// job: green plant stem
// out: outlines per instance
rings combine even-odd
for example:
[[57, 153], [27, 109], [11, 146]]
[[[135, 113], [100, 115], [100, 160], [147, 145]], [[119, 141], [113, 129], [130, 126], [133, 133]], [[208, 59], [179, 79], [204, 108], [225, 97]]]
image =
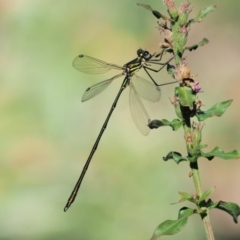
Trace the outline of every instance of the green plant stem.
[[[184, 131], [186, 144], [188, 153], [194, 161], [190, 163], [190, 166], [192, 173], [193, 180], [197, 195], [199, 198], [202, 194], [202, 187], [199, 170], [198, 167], [197, 156], [194, 156], [188, 152], [192, 151], [191, 150], [192, 145], [191, 140], [192, 132], [190, 115], [188, 109], [189, 108], [181, 107], [181, 110], [184, 121], [183, 127]], [[205, 213], [201, 213], [201, 210], [199, 206], [197, 206], [199, 212], [202, 219], [205, 231], [206, 237], [207, 240], [215, 240], [209, 216], [209, 211], [207, 210], [203, 212]]]
[[[193, 178], [194, 183], [196, 191], [198, 196], [201, 196], [202, 194], [202, 189], [200, 175], [198, 167], [198, 165], [197, 161], [195, 162], [190, 164], [191, 170], [192, 170]], [[209, 212], [207, 209], [207, 211], [203, 213], [205, 214], [201, 214], [202, 219], [205, 230], [205, 232], [207, 240], [213, 240], [215, 239], [214, 236], [210, 220], [209, 216]]]
[[190, 163], [191, 171], [192, 169], [193, 179], [194, 185], [198, 196], [201, 196], [202, 194], [202, 189], [200, 176], [198, 167], [198, 163], [196, 162], [192, 162], [194, 163]]
[[202, 218], [205, 230], [205, 232], [207, 240], [213, 240], [215, 239], [214, 236], [210, 220], [209, 216], [209, 212], [207, 209], [206, 215]]

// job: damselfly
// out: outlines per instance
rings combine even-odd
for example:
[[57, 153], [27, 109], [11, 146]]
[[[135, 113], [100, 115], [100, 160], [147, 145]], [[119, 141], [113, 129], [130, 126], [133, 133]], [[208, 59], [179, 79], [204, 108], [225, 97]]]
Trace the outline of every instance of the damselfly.
[[[138, 49], [136, 58], [122, 66], [123, 67], [117, 65], [108, 63], [86, 55], [80, 55], [73, 60], [73, 67], [84, 73], [93, 74], [99, 74], [104, 73], [112, 69], [121, 70], [121, 73], [109, 79], [96, 84], [88, 88], [83, 95], [82, 100], [84, 102], [94, 97], [107, 88], [112, 81], [122, 76], [125, 76], [120, 89], [113, 103], [105, 121], [95, 142], [78, 180], [72, 192], [64, 209], [66, 212], [75, 199], [85, 174], [92, 158], [96, 150], [103, 133], [107, 126], [109, 120], [123, 90], [128, 86], [130, 87], [130, 93], [129, 98], [132, 117], [137, 127], [143, 135], [147, 135], [150, 130], [148, 126], [150, 119], [146, 110], [140, 98], [141, 97], [146, 100], [153, 102], [156, 102], [160, 100], [161, 93], [160, 86], [170, 84], [175, 82], [161, 84], [157, 84], [149, 73], [149, 70], [156, 72], [158, 72], [168, 64], [173, 58], [164, 63], [160, 63], [163, 53], [151, 55], [148, 51]], [[143, 78], [136, 75], [135, 73], [142, 68], [143, 68], [153, 82], [148, 81]], [[158, 69], [152, 68], [152, 64], [161, 67]]]

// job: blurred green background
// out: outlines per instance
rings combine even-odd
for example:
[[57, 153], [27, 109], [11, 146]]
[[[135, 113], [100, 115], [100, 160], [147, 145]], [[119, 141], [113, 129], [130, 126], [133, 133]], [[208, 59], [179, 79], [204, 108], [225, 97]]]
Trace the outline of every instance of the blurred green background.
[[[81, 53], [121, 65], [135, 58], [137, 49], [141, 47], [152, 52], [159, 51], [158, 45], [162, 38], [156, 28], [157, 22], [151, 13], [135, 5], [135, 1], [93, 0], [89, 1], [79, 0], [66, 1], [60, 0], [36, 1], [24, 0], [0, 0], [0, 7], [0, 47], [1, 51], [0, 58], [1, 65], [0, 78], [0, 147], [0, 239], [10, 240], [33, 239], [82, 239], [87, 240], [112, 239], [116, 240], [129, 239], [149, 239], [158, 224], [167, 219], [176, 219], [178, 211], [184, 204], [169, 205], [179, 200], [178, 191], [195, 192], [192, 181], [188, 176], [189, 168], [186, 162], [178, 166], [173, 162], [163, 162], [162, 157], [173, 149], [186, 154], [182, 129], [174, 133], [169, 127], [152, 131], [148, 137], [142, 136], [132, 121], [128, 104], [128, 88], [122, 95], [85, 178], [80, 193], [71, 208], [64, 214], [63, 209], [119, 88], [121, 81], [114, 82], [104, 93], [85, 103], [81, 103], [81, 96], [88, 87], [115, 74], [115, 72], [92, 76], [78, 72], [71, 65], [74, 58]], [[205, 106], [201, 109], [207, 109], [218, 102], [230, 99], [235, 100], [222, 118], [212, 118], [207, 121], [203, 131], [203, 142], [208, 144], [207, 152], [220, 145], [225, 151], [240, 149], [239, 79], [240, 1], [201, 1], [193, 0], [193, 17], [203, 8], [212, 4], [218, 4], [217, 10], [209, 15], [201, 24], [193, 24], [190, 32], [188, 45], [198, 42], [205, 36], [211, 42], [197, 51], [185, 53], [192, 72], [200, 83], [204, 92], [199, 95]], [[229, 162], [216, 159], [210, 162], [202, 158], [200, 167], [204, 190], [216, 185], [212, 199], [229, 201], [240, 203], [239, 185], [240, 177], [240, 161], [234, 160]], [[231, 217], [223, 212], [214, 209], [210, 214], [217, 240], [240, 240], [240, 227], [233, 222]], [[152, 119], [166, 118], [170, 120], [176, 117], [168, 98], [173, 96], [173, 84], [163, 88], [162, 99], [157, 105], [144, 102]], [[199, 216], [192, 216], [183, 232], [167, 239], [204, 239], [204, 231]], [[166, 10], [161, 0], [146, 0], [145, 3], [166, 14]], [[159, 83], [172, 80], [164, 71], [156, 77]], [[147, 77], [142, 70], [139, 75]], [[183, 1], [175, 0], [178, 5]]]

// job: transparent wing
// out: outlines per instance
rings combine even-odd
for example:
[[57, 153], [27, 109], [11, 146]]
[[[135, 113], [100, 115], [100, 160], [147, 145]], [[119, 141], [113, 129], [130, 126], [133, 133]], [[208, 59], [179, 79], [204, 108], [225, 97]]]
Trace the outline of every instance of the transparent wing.
[[147, 126], [150, 120], [149, 116], [139, 96], [138, 95], [136, 90], [133, 84], [131, 82], [130, 85], [130, 93], [129, 97], [131, 114], [135, 124], [139, 130], [143, 135], [148, 135], [148, 134], [150, 130], [148, 126]]
[[156, 86], [151, 82], [143, 78], [138, 76], [135, 74], [131, 79], [131, 81], [133, 84], [138, 94], [139, 95], [146, 100], [153, 102], [157, 102], [160, 100], [161, 96], [161, 90], [159, 86]]
[[113, 64], [107, 63], [101, 60], [85, 55], [80, 55], [74, 59], [73, 63], [73, 67], [78, 70], [84, 73], [93, 74], [99, 74], [104, 73], [112, 69], [124, 70], [123, 69], [123, 67]]
[[110, 79], [100, 82], [88, 88], [85, 92], [82, 97], [82, 102], [86, 101], [94, 97], [100, 93], [108, 87], [111, 82], [115, 79], [121, 77], [119, 76], [123, 76], [122, 72], [121, 74], [119, 74], [115, 76]]

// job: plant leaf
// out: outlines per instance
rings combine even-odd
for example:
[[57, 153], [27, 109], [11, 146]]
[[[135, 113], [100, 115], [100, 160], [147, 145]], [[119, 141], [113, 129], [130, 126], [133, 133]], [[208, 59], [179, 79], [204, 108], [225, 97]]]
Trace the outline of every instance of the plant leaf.
[[215, 104], [213, 107], [208, 110], [204, 112], [204, 111], [199, 110], [196, 112], [196, 116], [199, 121], [203, 121], [208, 118], [211, 117], [216, 116], [221, 117], [228, 107], [229, 107], [233, 100], [228, 100], [223, 102]]
[[215, 208], [222, 210], [226, 212], [232, 216], [233, 217], [233, 221], [236, 223], [238, 223], [238, 217], [240, 214], [240, 208], [237, 204], [230, 202], [226, 202], [220, 201], [216, 207]]
[[215, 188], [216, 187], [213, 187], [209, 189], [204, 192], [200, 197], [198, 201], [199, 203], [203, 201], [214, 192]]
[[212, 160], [214, 157], [218, 157], [224, 159], [224, 160], [235, 159], [240, 158], [240, 151], [234, 150], [230, 152], [225, 153], [221, 148], [217, 147], [215, 147], [212, 151], [207, 153], [202, 153], [204, 152], [200, 151], [201, 152], [201, 156], [202, 156], [208, 159], [208, 160]]
[[163, 157], [164, 162], [165, 161], [173, 159], [177, 164], [178, 164], [183, 161], [188, 161], [188, 158], [187, 157], [183, 157], [180, 153], [172, 151], [173, 152], [169, 152], [166, 157]]
[[160, 12], [157, 11], [152, 9], [150, 5], [138, 3], [136, 3], [136, 5], [144, 8], [152, 12], [155, 17], [159, 19], [162, 18], [165, 20], [168, 20], [168, 18], [160, 13]]
[[195, 93], [194, 95], [191, 88], [189, 87], [176, 87], [175, 90], [175, 94], [178, 96], [180, 103], [181, 106], [188, 107], [192, 110], [193, 109], [193, 105], [195, 101], [196, 97]]
[[168, 126], [172, 127], [172, 130], [175, 131], [179, 129], [182, 125], [182, 123], [179, 119], [175, 119], [172, 121], [171, 122], [165, 119], [161, 119], [163, 120], [154, 120], [150, 122], [148, 126], [149, 126], [150, 129], [159, 128], [159, 127]]
[[179, 232], [184, 228], [187, 223], [188, 217], [194, 214], [195, 209], [192, 209], [184, 207], [185, 208], [180, 209], [177, 220], [167, 220], [160, 224], [155, 230], [151, 239], [152, 240], [156, 240], [160, 237], [166, 235], [173, 235]]
[[199, 12], [196, 18], [189, 20], [188, 25], [189, 25], [195, 22], [200, 22], [203, 18], [207, 16], [207, 14], [215, 10], [217, 6], [216, 5], [212, 5], [204, 9]]
[[167, 71], [169, 75], [173, 78], [175, 78], [174, 73], [175, 66], [170, 64], [167, 64]]
[[209, 210], [215, 208], [216, 208], [216, 206], [220, 203], [218, 202], [213, 202], [211, 199], [208, 203], [208, 208]]
[[136, 3], [136, 5], [144, 8], [150, 11], [154, 11], [153, 10], [150, 5], [138, 3]]
[[196, 50], [198, 47], [203, 46], [209, 42], [209, 40], [205, 38], [203, 38], [201, 42], [200, 40], [200, 42], [189, 47], [186, 47], [185, 50], [190, 50], [188, 51]]
[[181, 197], [182, 198], [178, 201], [180, 202], [187, 201], [194, 202], [193, 196], [188, 193], [184, 192], [179, 192], [179, 194]]
[[188, 160], [192, 163], [197, 162], [199, 155], [197, 151], [196, 153], [195, 151], [194, 156], [188, 156]]

